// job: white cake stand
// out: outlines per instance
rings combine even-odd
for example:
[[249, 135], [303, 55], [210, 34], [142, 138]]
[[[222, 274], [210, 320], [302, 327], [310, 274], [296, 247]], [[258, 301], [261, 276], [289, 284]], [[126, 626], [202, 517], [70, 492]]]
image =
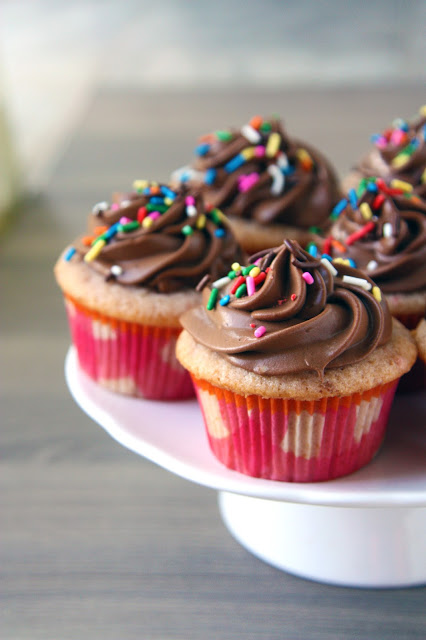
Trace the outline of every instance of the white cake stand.
[[252, 478], [227, 469], [218, 462], [210, 451], [204, 431], [201, 414], [196, 401], [162, 402], [143, 400], [117, 395], [98, 386], [81, 371], [74, 348], [70, 348], [66, 358], [65, 375], [71, 393], [78, 405], [119, 443], [174, 473], [193, 482], [218, 490], [220, 512], [229, 531], [248, 550], [266, 562], [278, 568], [312, 580], [346, 586], [365, 587], [403, 587], [426, 583], [426, 405], [423, 394], [397, 397], [393, 407], [386, 441], [375, 460], [362, 470], [341, 479], [319, 483], [284, 483]]

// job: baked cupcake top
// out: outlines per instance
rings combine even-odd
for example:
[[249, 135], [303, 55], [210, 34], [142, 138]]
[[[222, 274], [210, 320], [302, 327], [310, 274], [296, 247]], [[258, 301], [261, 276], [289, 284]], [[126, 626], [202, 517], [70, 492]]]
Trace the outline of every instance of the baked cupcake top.
[[205, 206], [199, 193], [185, 186], [176, 191], [166, 185], [140, 180], [134, 182], [134, 191], [128, 194], [116, 194], [111, 204], [104, 202], [97, 203], [89, 217], [88, 234], [78, 238], [64, 256], [64, 260], [82, 260], [92, 269], [110, 280], [123, 285], [144, 287], [160, 293], [168, 293], [194, 287], [206, 273], [216, 278], [231, 260], [240, 258], [241, 252], [222, 212], [216, 208]]
[[[412, 194], [410, 190], [403, 192], [398, 189], [390, 189], [379, 179], [372, 178], [360, 185], [357, 193], [353, 190], [349, 193], [348, 198], [341, 201], [332, 214], [335, 221], [330, 237], [325, 241], [323, 250], [332, 254], [334, 258], [345, 260], [349, 259], [350, 263], [369, 275], [385, 293], [400, 293], [419, 292], [426, 288], [426, 201]], [[312, 247], [307, 248], [312, 252]]]
[[285, 240], [282, 246], [252, 256], [250, 264], [244, 267], [234, 264], [228, 274], [203, 288], [203, 304], [183, 314], [181, 323], [197, 342], [218, 353], [234, 365], [255, 373], [270, 376], [315, 370], [322, 377], [325, 369], [340, 367], [358, 362], [390, 339], [392, 329], [390, 313], [379, 289], [369, 277], [346, 265], [332, 263], [330, 257], [314, 258], [293, 241]]
[[328, 224], [328, 213], [339, 198], [338, 182], [334, 170], [322, 154], [312, 146], [289, 137], [278, 118], [264, 119], [257, 116], [240, 129], [231, 129], [202, 136], [195, 151], [196, 158], [190, 167], [185, 167], [175, 173], [172, 179], [182, 182], [195, 182], [202, 185], [202, 193], [207, 203], [220, 208], [230, 217], [253, 220], [261, 224], [285, 224], [302, 228], [321, 227]]
[[410, 121], [398, 118], [392, 122], [391, 126], [380, 134], [374, 134], [371, 139], [374, 145], [373, 150], [355, 167], [365, 176], [379, 176], [389, 182], [393, 179], [401, 180], [409, 183], [414, 186], [417, 193], [426, 197], [426, 104], [419, 111], [418, 116]]

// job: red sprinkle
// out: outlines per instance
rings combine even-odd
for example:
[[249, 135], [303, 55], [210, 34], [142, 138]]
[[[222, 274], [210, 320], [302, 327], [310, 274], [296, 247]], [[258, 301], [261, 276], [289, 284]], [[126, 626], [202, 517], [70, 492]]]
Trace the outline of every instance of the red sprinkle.
[[382, 193], [379, 193], [374, 199], [372, 203], [372, 208], [375, 210], [379, 209], [382, 205], [386, 198], [385, 197]]
[[251, 328], [255, 328], [256, 325], [253, 323], [251, 323], [250, 326]]
[[146, 207], [141, 207], [138, 209], [137, 216], [137, 220], [139, 223], [143, 223], [142, 222], [148, 213]]
[[230, 291], [231, 294], [235, 294], [235, 293], [239, 287], [240, 286], [244, 283], [245, 283], [245, 277], [241, 275], [237, 278], [235, 280]]
[[327, 254], [328, 255], [330, 254], [332, 238], [331, 236], [330, 236], [325, 239], [323, 247], [323, 253]]
[[264, 281], [266, 277], [266, 273], [265, 272], [261, 272], [254, 278], [254, 282], [256, 286]]
[[293, 293], [292, 295], [291, 293], [291, 300], [294, 301], [296, 300], [297, 296], [297, 295]]
[[346, 245], [350, 245], [359, 239], [365, 236], [366, 235], [375, 228], [375, 224], [372, 220], [366, 224], [359, 230], [350, 235], [346, 238]]

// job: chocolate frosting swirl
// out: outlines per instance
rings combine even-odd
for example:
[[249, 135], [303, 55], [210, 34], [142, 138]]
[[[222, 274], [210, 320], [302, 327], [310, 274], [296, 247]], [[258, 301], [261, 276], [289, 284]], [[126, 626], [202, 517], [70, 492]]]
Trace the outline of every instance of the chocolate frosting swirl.
[[394, 121], [391, 126], [380, 134], [371, 137], [375, 147], [359, 164], [356, 168], [365, 176], [380, 176], [389, 182], [395, 179], [406, 181], [414, 186], [418, 195], [425, 197], [426, 189], [424, 173], [426, 169], [426, 105], [420, 109], [419, 116], [411, 122], [399, 118]]
[[368, 184], [358, 197], [346, 203], [331, 231], [331, 235], [344, 246], [331, 242], [331, 252], [333, 258], [352, 259], [357, 267], [369, 275], [385, 293], [420, 292], [426, 288], [426, 217], [424, 213], [426, 209], [426, 201], [415, 199], [418, 204], [410, 210], [410, 200], [405, 198], [406, 205], [404, 209], [404, 196], [395, 194], [378, 180]]
[[[224, 215], [217, 209], [206, 210], [201, 195], [185, 186], [176, 192], [167, 186], [138, 181], [142, 186], [129, 194], [117, 194], [113, 204], [97, 203], [89, 219], [89, 237], [78, 238], [74, 246], [77, 253], [89, 266], [109, 279], [113, 279], [123, 285], [142, 286], [161, 293], [171, 292], [194, 287], [206, 273], [215, 278], [229, 262], [240, 257], [241, 253]], [[100, 251], [89, 254], [98, 241], [102, 241]]]
[[[293, 241], [286, 240], [283, 245], [252, 257], [252, 261], [260, 258], [259, 268], [266, 276], [251, 295], [232, 294], [233, 281], [221, 289], [219, 302], [209, 311], [213, 287], [209, 286], [203, 290], [203, 305], [185, 313], [180, 320], [183, 326], [197, 341], [223, 356], [232, 363], [249, 371], [266, 375], [277, 375], [314, 370], [322, 377], [324, 370], [354, 363], [364, 358], [378, 346], [388, 341], [391, 334], [391, 319], [387, 305], [372, 281], [355, 270], [343, 264], [333, 265], [325, 259], [316, 260]], [[352, 281], [347, 276], [361, 278], [363, 286], [359, 286], [358, 280]]]
[[250, 219], [262, 224], [281, 223], [307, 229], [313, 226], [328, 227], [328, 213], [339, 198], [338, 182], [334, 169], [322, 154], [313, 147], [290, 137], [284, 130], [280, 120], [273, 118], [267, 121], [255, 116], [250, 123], [239, 130], [220, 131], [203, 137], [201, 143], [196, 150], [198, 156], [191, 167], [176, 172], [177, 179], [203, 182], [202, 191], [207, 203], [220, 208], [230, 217]]

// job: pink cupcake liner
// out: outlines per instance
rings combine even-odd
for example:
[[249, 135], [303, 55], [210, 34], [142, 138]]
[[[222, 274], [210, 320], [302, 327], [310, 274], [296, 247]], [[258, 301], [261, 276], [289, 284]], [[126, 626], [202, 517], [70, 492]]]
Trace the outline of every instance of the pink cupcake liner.
[[210, 447], [214, 455], [227, 467], [249, 476], [281, 481], [298, 482], [311, 482], [327, 480], [349, 474], [366, 465], [377, 452], [383, 440], [389, 413], [398, 380], [377, 387], [364, 393], [343, 397], [324, 398], [318, 401], [302, 401], [279, 399], [267, 399], [252, 395], [245, 397], [214, 386], [205, 381], [192, 378], [203, 415]]
[[175, 354], [176, 340], [181, 330], [177, 328], [157, 327], [128, 322], [112, 318], [85, 308], [67, 296], [65, 300], [72, 340], [77, 352], [80, 365], [87, 375], [103, 387], [118, 393], [150, 399], [163, 400], [185, 399], [194, 396], [194, 390], [190, 376], [177, 360]]

